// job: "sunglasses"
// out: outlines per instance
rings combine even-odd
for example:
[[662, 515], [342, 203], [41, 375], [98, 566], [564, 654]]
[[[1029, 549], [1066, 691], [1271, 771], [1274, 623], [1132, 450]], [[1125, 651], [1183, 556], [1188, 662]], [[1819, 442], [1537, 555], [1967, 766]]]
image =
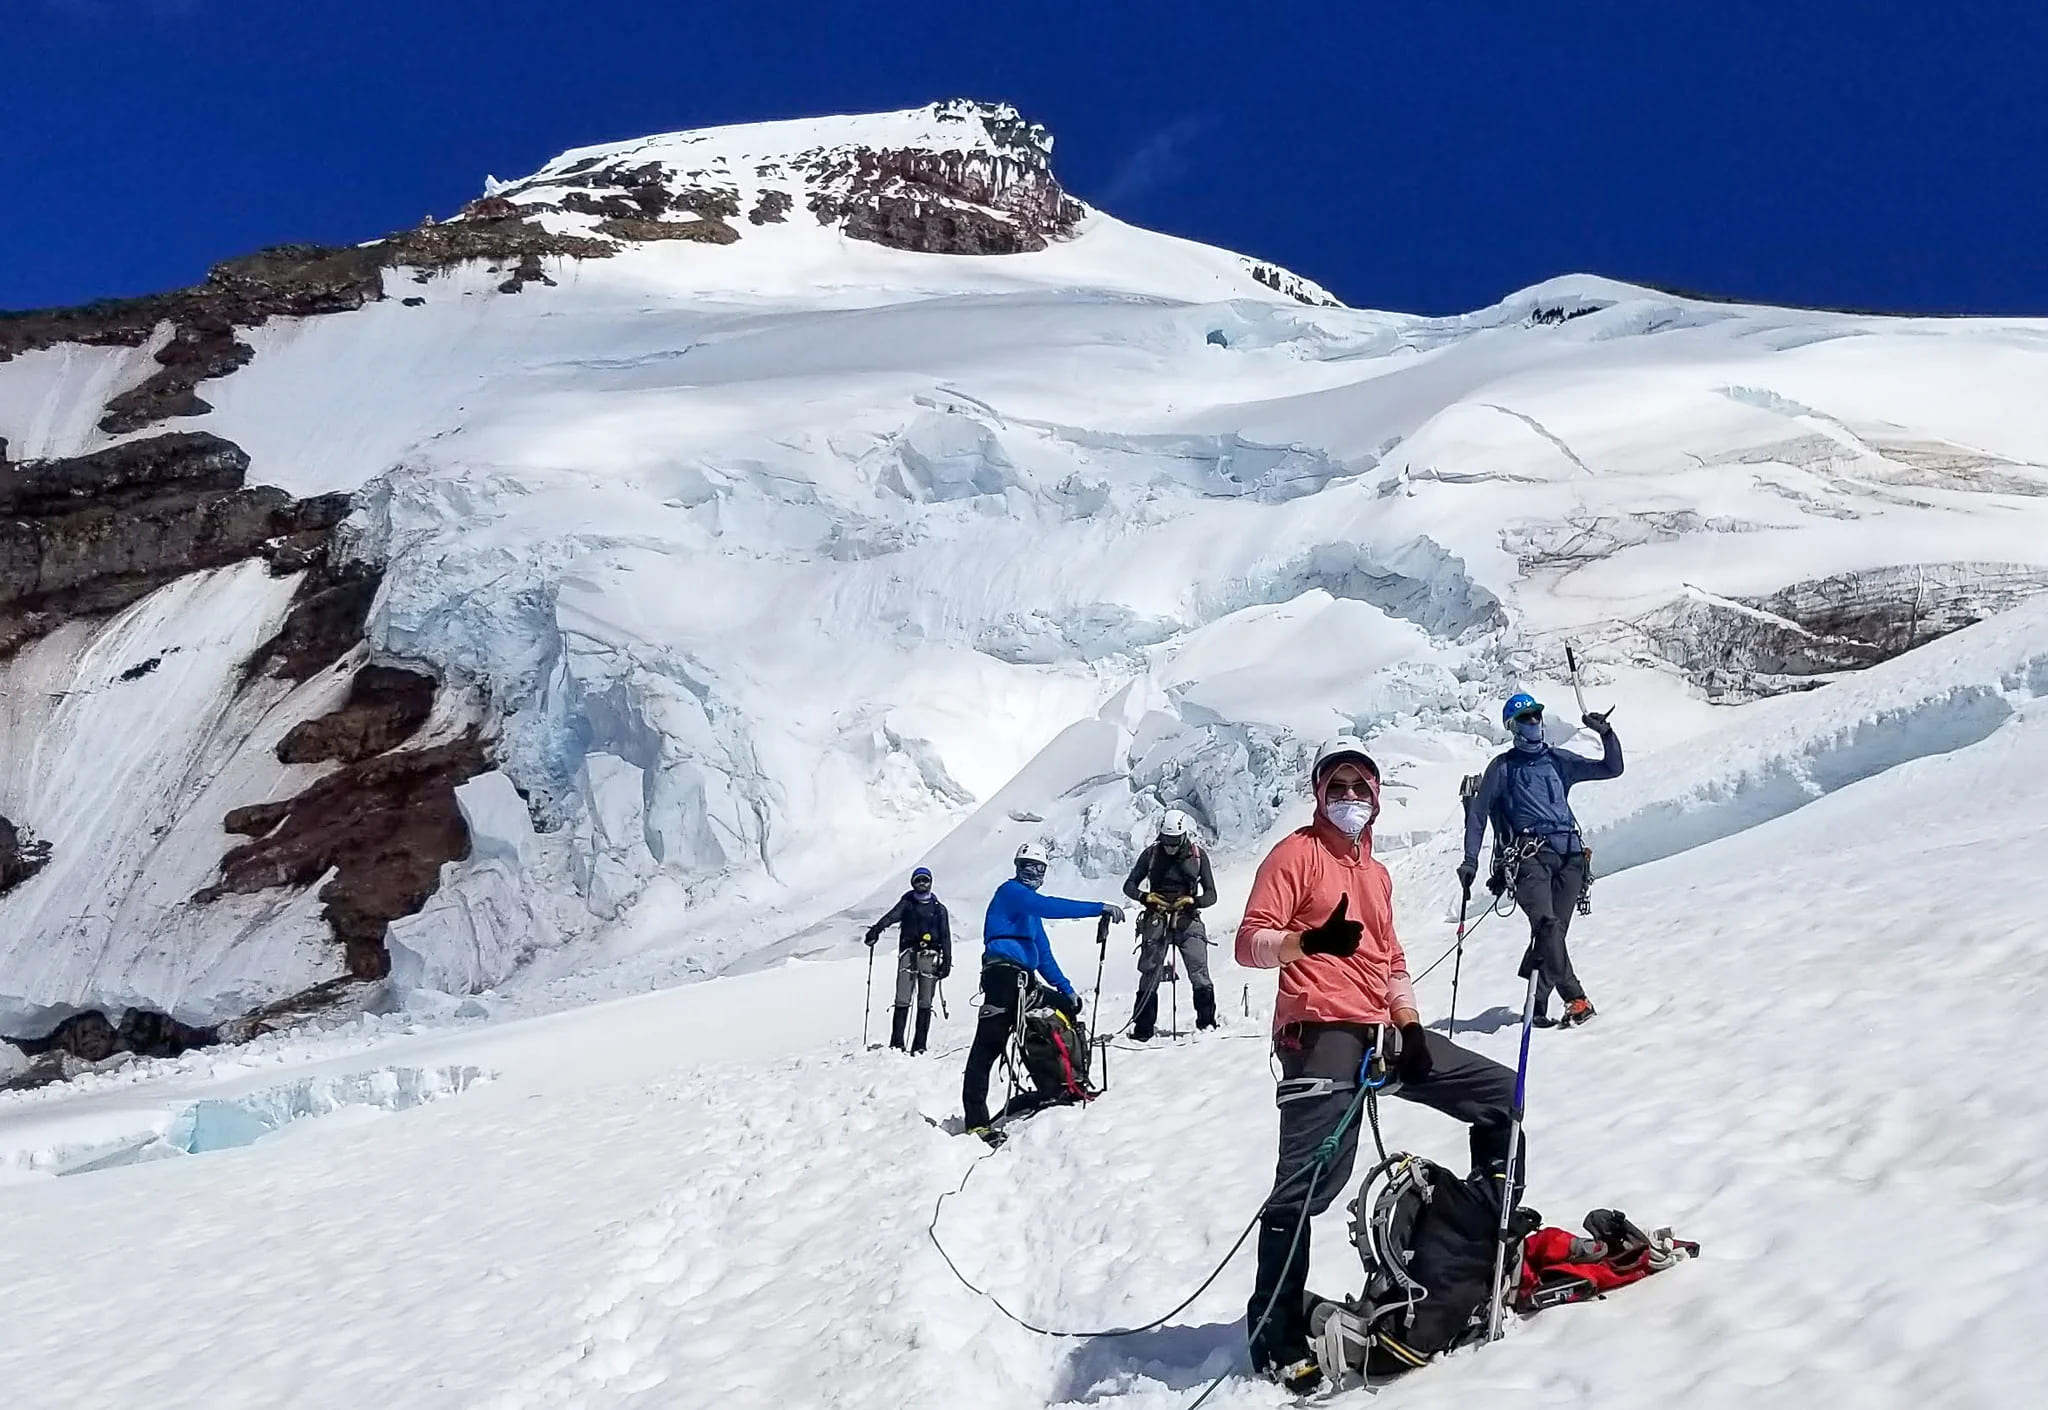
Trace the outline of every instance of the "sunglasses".
[[1326, 796], [1330, 798], [1346, 798], [1369, 799], [1371, 795], [1371, 786], [1368, 780], [1352, 781], [1333, 781], [1325, 786]]
[[1543, 712], [1539, 709], [1519, 713], [1513, 717], [1516, 723], [1529, 722], [1540, 722], [1543, 718]]

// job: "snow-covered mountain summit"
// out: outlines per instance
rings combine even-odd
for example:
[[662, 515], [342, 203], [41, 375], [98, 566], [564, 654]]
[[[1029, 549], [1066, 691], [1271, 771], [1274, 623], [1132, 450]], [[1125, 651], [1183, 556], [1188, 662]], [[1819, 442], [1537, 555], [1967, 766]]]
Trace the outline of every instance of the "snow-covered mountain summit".
[[487, 184], [488, 195], [529, 213], [561, 216], [561, 227], [632, 238], [679, 238], [726, 244], [741, 238], [745, 223], [757, 228], [797, 218], [880, 244], [931, 253], [996, 254], [1035, 250], [1072, 235], [1086, 210], [1060, 187], [1050, 168], [1051, 136], [1008, 106], [955, 101], [897, 113], [765, 123], [675, 133], [569, 151], [520, 182]]

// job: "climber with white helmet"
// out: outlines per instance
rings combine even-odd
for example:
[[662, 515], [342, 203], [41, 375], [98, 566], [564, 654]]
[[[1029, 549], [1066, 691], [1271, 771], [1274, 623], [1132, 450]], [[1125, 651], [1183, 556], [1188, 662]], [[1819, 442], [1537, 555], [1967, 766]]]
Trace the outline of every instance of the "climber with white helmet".
[[1359, 1124], [1354, 1121], [1361, 1079], [1468, 1125], [1471, 1173], [1465, 1183], [1485, 1208], [1498, 1209], [1522, 1167], [1508, 1158], [1515, 1141], [1515, 1072], [1424, 1028], [1395, 926], [1391, 876], [1373, 854], [1372, 826], [1380, 811], [1381, 771], [1358, 737], [1340, 736], [1321, 747], [1309, 773], [1315, 811], [1309, 824], [1281, 839], [1256, 872], [1235, 945], [1240, 965], [1279, 970], [1272, 1051], [1278, 1067], [1279, 1149], [1275, 1184], [1260, 1217], [1254, 1294], [1246, 1316], [1253, 1367], [1299, 1394], [1315, 1389], [1324, 1375], [1311, 1351], [1304, 1289], [1310, 1266], [1309, 1222], [1341, 1194], [1354, 1166]]
[[1039, 894], [1050, 861], [1046, 848], [1035, 840], [1021, 845], [1014, 856], [1015, 875], [998, 887], [988, 906], [983, 927], [984, 947], [979, 1018], [967, 1059], [963, 1083], [964, 1127], [971, 1132], [991, 1139], [987, 1101], [989, 1078], [995, 1062], [1039, 990], [1048, 989], [1047, 1001], [1069, 1017], [1077, 1016], [1080, 1005], [1073, 986], [1058, 966], [1042, 921], [1049, 919], [1092, 919], [1107, 914], [1115, 924], [1124, 920], [1123, 908], [1110, 903], [1073, 900]]
[[1159, 978], [1170, 946], [1178, 949], [1190, 984], [1197, 1029], [1217, 1026], [1215, 993], [1209, 973], [1206, 930], [1199, 911], [1215, 904], [1218, 898], [1210, 861], [1197, 839], [1195, 825], [1185, 811], [1175, 807], [1163, 814], [1156, 841], [1142, 852], [1124, 884], [1124, 895], [1144, 906], [1138, 921], [1139, 951], [1139, 986], [1131, 1026], [1133, 1039], [1148, 1042], [1157, 1028]]

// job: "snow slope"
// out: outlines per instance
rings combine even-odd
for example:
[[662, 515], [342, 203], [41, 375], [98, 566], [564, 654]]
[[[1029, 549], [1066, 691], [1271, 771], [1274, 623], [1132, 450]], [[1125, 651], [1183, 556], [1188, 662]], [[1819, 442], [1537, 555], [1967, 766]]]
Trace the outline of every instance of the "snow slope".
[[[859, 961], [804, 962], [525, 1021], [375, 1018], [323, 1038], [275, 1039], [0, 1101], [0, 1159], [17, 1174], [0, 1272], [16, 1290], [0, 1370], [22, 1398], [63, 1403], [85, 1365], [103, 1390], [176, 1406], [902, 1406], [1185, 1406], [1208, 1379], [1237, 1366], [1248, 1260], [1164, 1329], [1129, 1338], [1043, 1339], [1013, 1325], [948, 1274], [924, 1229], [948, 1190], [936, 1232], [961, 1269], [1027, 1319], [1078, 1330], [1144, 1322], [1180, 1301], [1222, 1256], [1266, 1190], [1273, 1118], [1263, 1040], [1271, 977], [1236, 972], [1219, 970], [1231, 1026], [1218, 1037], [1113, 1054], [1111, 1092], [1089, 1108], [1042, 1114], [994, 1155], [929, 1123], [951, 1115], [970, 1006], [959, 993], [932, 1062], [859, 1048]], [[2002, 654], [2012, 709], [1990, 731], [1914, 732], [1928, 750], [1794, 809], [1605, 878], [1575, 948], [1604, 1016], [1587, 1031], [1539, 1035], [1531, 1071], [1531, 1200], [1558, 1221], [1609, 1204], [1703, 1241], [1705, 1257], [1600, 1303], [1554, 1311], [1376, 1395], [1330, 1402], [1434, 1408], [1512, 1395], [1522, 1405], [1639, 1406], [2028, 1406], [2048, 1391], [2034, 1342], [2048, 1221], [2030, 1175], [2045, 1147], [2030, 1058], [2043, 984], [2025, 879], [2048, 833], [2033, 783], [2048, 766], [2048, 718], [2037, 679], [2048, 623], [2038, 611], [1920, 649], [1914, 671], [1969, 680]], [[1462, 996], [1471, 1043], [1510, 1058], [1518, 946], [1491, 920], [1476, 934]], [[1775, 752], [1789, 759], [1826, 733], [1885, 726], [1883, 701], [1840, 685], [1798, 699]], [[1381, 1114], [1389, 1142], [1455, 1157], [1463, 1140], [1444, 1118], [1392, 1101]], [[1683, 748], [1636, 760], [1637, 799], [1696, 796]], [[1336, 1210], [1318, 1228], [1313, 1285], [1341, 1292], [1358, 1276]], [[1449, 937], [1440, 915], [1407, 906], [1403, 925], [1417, 965]], [[1274, 1389], [1233, 1377], [1210, 1405], [1285, 1405]], [[1133, 975], [1117, 944], [1103, 1011], [1119, 1020]], [[1086, 926], [1056, 936], [1070, 971], [1088, 974]], [[1422, 895], [1426, 878], [1396, 859], [1397, 895]], [[1442, 1014], [1445, 969], [1422, 985], [1424, 1008]], [[1241, 862], [1223, 878], [1229, 913], [1249, 878]]]

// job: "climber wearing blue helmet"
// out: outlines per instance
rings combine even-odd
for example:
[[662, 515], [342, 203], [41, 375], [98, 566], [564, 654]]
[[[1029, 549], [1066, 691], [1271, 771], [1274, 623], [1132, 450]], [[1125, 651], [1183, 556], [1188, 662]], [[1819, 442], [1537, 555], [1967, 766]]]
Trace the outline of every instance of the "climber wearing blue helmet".
[[1512, 883], [1515, 900], [1531, 923], [1531, 943], [1522, 972], [1537, 971], [1536, 1022], [1550, 1027], [1546, 1006], [1553, 988], [1567, 1003], [1560, 1025], [1570, 1027], [1587, 1022], [1595, 1013], [1572, 968], [1565, 942], [1570, 923], [1589, 876], [1589, 858], [1567, 797], [1576, 783], [1618, 777], [1624, 769], [1620, 743], [1605, 713], [1588, 712], [1582, 722], [1602, 737], [1603, 755], [1598, 761], [1549, 745], [1545, 735], [1542, 704], [1527, 692], [1516, 692], [1505, 702], [1501, 718], [1513, 737], [1512, 747], [1492, 760], [1467, 811], [1464, 859], [1456, 873], [1467, 894], [1477, 873], [1477, 858], [1487, 822], [1493, 822], [1496, 842], [1495, 863], [1489, 886], [1497, 896]]

